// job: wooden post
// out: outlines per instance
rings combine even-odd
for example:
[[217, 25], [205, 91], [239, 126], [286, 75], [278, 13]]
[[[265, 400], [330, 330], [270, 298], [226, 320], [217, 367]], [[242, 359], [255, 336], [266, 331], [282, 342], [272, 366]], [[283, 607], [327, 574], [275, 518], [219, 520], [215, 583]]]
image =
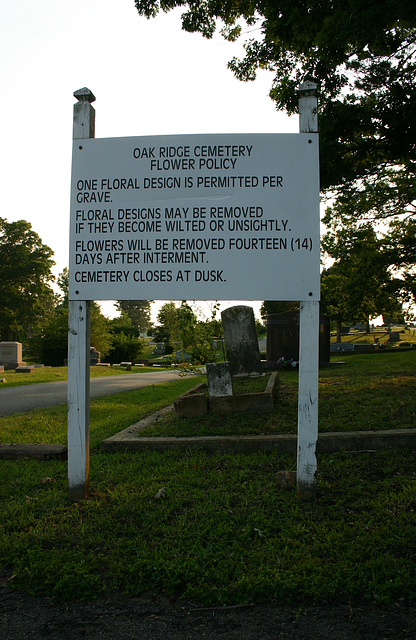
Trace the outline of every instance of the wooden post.
[[[68, 485], [69, 495], [72, 500], [81, 500], [88, 497], [89, 485], [89, 408], [90, 386], [90, 301], [69, 300], [68, 329]], [[84, 88], [73, 93], [78, 101], [74, 106], [73, 121], [73, 140], [80, 140], [95, 137], [95, 111], [90, 103], [96, 99], [89, 89]]]
[[[316, 481], [315, 476], [317, 468], [316, 451], [316, 446], [318, 435], [318, 381], [319, 359], [319, 301], [304, 300], [300, 302], [300, 334], [299, 359], [298, 431], [297, 446], [297, 486], [299, 494], [307, 499], [315, 495]], [[318, 130], [317, 105], [317, 86], [311, 82], [305, 82], [300, 87], [299, 109], [300, 127], [300, 134], [316, 134]]]

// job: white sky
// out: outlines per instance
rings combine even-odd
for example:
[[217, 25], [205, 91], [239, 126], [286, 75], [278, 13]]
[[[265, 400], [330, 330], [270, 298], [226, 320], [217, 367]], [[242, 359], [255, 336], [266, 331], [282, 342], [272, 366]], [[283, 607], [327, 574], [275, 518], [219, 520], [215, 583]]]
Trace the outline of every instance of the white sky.
[[[0, 5], [1, 36], [0, 41], [0, 85], [3, 93], [0, 110], [1, 136], [0, 157], [1, 203], [0, 216], [10, 221], [25, 219], [32, 224], [33, 229], [54, 252], [56, 276], [68, 263], [70, 171], [71, 163], [73, 92], [85, 86], [96, 95], [96, 137], [201, 133], [237, 133], [298, 132], [298, 118], [277, 113], [268, 95], [272, 79], [270, 74], [262, 72], [254, 83], [240, 83], [225, 66], [234, 55], [242, 55], [242, 45], [228, 43], [219, 35], [209, 42], [199, 34], [187, 34], [180, 29], [180, 10], [149, 21], [139, 16], [132, 0], [16, 0], [10, 0]], [[112, 316], [113, 306], [108, 302], [102, 304], [103, 313]], [[253, 305], [257, 314], [259, 303]]]

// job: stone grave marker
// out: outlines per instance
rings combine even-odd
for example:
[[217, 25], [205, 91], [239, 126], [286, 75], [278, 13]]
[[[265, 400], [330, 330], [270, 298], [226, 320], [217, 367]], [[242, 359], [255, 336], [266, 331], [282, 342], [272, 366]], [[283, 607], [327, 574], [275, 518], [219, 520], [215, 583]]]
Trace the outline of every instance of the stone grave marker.
[[256, 332], [254, 313], [253, 308], [248, 306], [240, 305], [225, 309], [221, 314], [225, 346], [230, 369], [231, 375], [246, 374], [253, 374], [262, 375], [263, 371]]
[[18, 367], [26, 365], [22, 360], [22, 344], [18, 342], [0, 342], [0, 364], [4, 366], [5, 369], [15, 369]]
[[93, 347], [91, 347], [90, 350], [90, 365], [94, 366], [100, 363], [100, 352], [99, 352]]
[[392, 343], [397, 342], [400, 340], [400, 332], [392, 331], [391, 330], [390, 335], [388, 341]]
[[267, 360], [272, 362], [281, 359], [299, 361], [299, 328], [300, 320], [298, 311], [294, 310], [275, 314], [269, 314], [267, 317]]
[[[267, 346], [266, 357], [268, 362], [275, 362], [282, 358], [286, 360], [293, 360], [297, 362], [299, 359], [299, 335], [300, 317], [298, 311], [294, 310], [275, 314], [269, 314], [267, 318]], [[330, 362], [330, 351], [334, 350], [330, 344], [330, 326], [329, 317], [321, 315], [319, 321], [319, 364]]]
[[232, 379], [228, 362], [223, 362], [221, 363], [207, 363], [206, 367], [207, 371], [207, 384], [209, 397], [217, 397], [232, 396], [233, 394]]

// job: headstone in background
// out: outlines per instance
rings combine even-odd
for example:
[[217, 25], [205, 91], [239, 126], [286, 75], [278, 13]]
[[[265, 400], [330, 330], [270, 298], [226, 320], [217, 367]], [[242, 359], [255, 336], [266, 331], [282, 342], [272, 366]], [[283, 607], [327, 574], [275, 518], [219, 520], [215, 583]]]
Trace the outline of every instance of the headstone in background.
[[207, 363], [206, 367], [207, 371], [207, 384], [209, 397], [217, 397], [232, 396], [233, 394], [232, 379], [228, 362], [223, 362], [221, 363]]
[[229, 362], [231, 375], [246, 374], [261, 374], [263, 373], [255, 324], [254, 312], [252, 307], [240, 305], [223, 310], [221, 314], [224, 339], [228, 362]]
[[320, 315], [319, 322], [319, 364], [329, 363], [330, 361], [330, 317], [326, 315]]
[[269, 362], [277, 361], [281, 359], [299, 361], [299, 312], [295, 311], [288, 311], [276, 314], [269, 314], [267, 317], [267, 346], [266, 357]]
[[[280, 359], [299, 361], [299, 311], [289, 311], [277, 314], [269, 314], [267, 318], [267, 353], [266, 357], [268, 362], [276, 362]], [[328, 316], [320, 316], [319, 333], [319, 360], [320, 364], [330, 361], [330, 321]]]
[[393, 342], [398, 342], [400, 339], [400, 332], [392, 331], [391, 330], [389, 337], [388, 342], [395, 343]]
[[99, 352], [93, 347], [91, 347], [90, 350], [90, 365], [97, 365], [99, 362], [100, 364], [100, 352]]
[[4, 366], [5, 369], [15, 369], [20, 366], [24, 366], [26, 364], [22, 360], [22, 344], [18, 342], [0, 342], [0, 364]]

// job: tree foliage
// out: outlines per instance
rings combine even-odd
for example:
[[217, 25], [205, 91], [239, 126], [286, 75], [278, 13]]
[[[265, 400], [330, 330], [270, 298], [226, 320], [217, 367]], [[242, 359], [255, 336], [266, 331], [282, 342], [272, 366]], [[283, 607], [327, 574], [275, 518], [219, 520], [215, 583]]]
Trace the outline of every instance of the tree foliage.
[[183, 7], [182, 22], [183, 29], [211, 37], [219, 24], [226, 39], [245, 38], [245, 56], [230, 61], [229, 66], [239, 80], [254, 80], [258, 69], [268, 69], [274, 74], [270, 95], [278, 108], [290, 114], [297, 112], [297, 87], [306, 79], [316, 82], [319, 90], [319, 120], [321, 155], [321, 187], [334, 203], [327, 210], [324, 223], [336, 233], [337, 225], [352, 226], [393, 222], [390, 239], [407, 251], [404, 262], [399, 264], [400, 252], [391, 251], [392, 267], [402, 276], [409, 295], [414, 295], [414, 262], [409, 264], [409, 240], [414, 232], [416, 193], [416, 45], [416, 13], [410, 0], [344, 0], [338, 3], [331, 0], [267, 0], [260, 2], [249, 0], [187, 0], [135, 0], [138, 13], [149, 18], [156, 16], [159, 10], [168, 11], [176, 7]]
[[142, 353], [144, 348], [144, 343], [140, 338], [140, 331], [137, 325], [134, 324], [131, 318], [126, 312], [122, 311], [119, 316], [107, 321], [107, 327], [111, 334], [111, 346], [109, 350], [107, 359], [111, 364], [123, 362], [130, 362], [134, 363]]
[[[29, 346], [29, 352], [31, 359], [49, 366], [63, 366], [68, 356], [68, 305], [59, 305], [53, 309], [38, 332], [30, 339]], [[111, 335], [107, 327], [106, 318], [102, 315], [99, 306], [93, 302], [91, 304], [91, 344], [96, 350], [100, 352], [102, 360], [109, 352], [111, 348]]]
[[290, 311], [299, 311], [299, 303], [294, 301], [275, 301], [265, 300], [262, 304], [260, 310], [260, 314], [263, 321], [267, 324], [267, 316], [271, 314], [276, 314], [285, 312]]
[[[67, 267], [57, 276], [57, 282], [62, 294], [55, 296], [55, 303], [43, 318], [39, 325], [38, 329], [31, 338], [29, 342], [29, 354], [31, 359], [49, 366], [63, 366], [68, 356], [68, 288], [69, 280]], [[102, 359], [109, 353], [111, 346], [111, 335], [107, 325], [107, 319], [102, 315], [99, 305], [91, 301], [91, 346], [101, 353]]]
[[416, 98], [416, 88], [414, 83], [415, 61], [416, 16], [409, 0], [381, 1], [346, 0], [336, 3], [330, 0], [273, 0], [258, 2], [247, 0], [218, 2], [214, 0], [178, 1], [135, 0], [139, 14], [153, 18], [160, 10], [167, 11], [179, 6], [187, 9], [182, 15], [183, 30], [200, 32], [206, 37], [211, 38], [219, 22], [223, 24], [222, 35], [231, 40], [246, 34], [244, 59], [232, 59], [229, 65], [240, 80], [253, 80], [259, 68], [269, 69], [275, 73], [270, 95], [279, 109], [292, 113], [297, 111], [297, 88], [306, 77], [319, 85], [322, 158], [322, 188], [334, 187], [370, 174], [382, 163], [411, 162], [415, 148], [415, 126], [413, 116]]
[[190, 356], [191, 360], [203, 364], [215, 360], [214, 338], [221, 338], [221, 323], [215, 319], [215, 315], [208, 321], [200, 321], [190, 305], [184, 301], [178, 306], [173, 302], [165, 303], [160, 309], [157, 317], [158, 325], [154, 328], [153, 335], [155, 341], [164, 343], [166, 354], [181, 350]]
[[357, 229], [353, 226], [341, 228], [335, 233], [327, 233], [323, 240], [324, 249], [335, 261], [332, 266], [323, 271], [321, 279], [322, 301], [322, 311], [330, 316], [337, 324], [337, 339], [340, 340], [342, 322], [368, 322], [369, 318], [388, 313], [393, 315], [401, 306], [397, 297], [397, 281], [389, 269], [389, 261], [382, 243], [370, 224]]
[[9, 223], [6, 219], [0, 218], [0, 335], [2, 340], [22, 340], [29, 331], [33, 331], [39, 322], [53, 306], [54, 293], [50, 285], [54, 278], [50, 270], [54, 264], [52, 249], [42, 243], [41, 238], [33, 231], [30, 223], [23, 220]]
[[145, 332], [151, 325], [151, 303], [154, 301], [144, 300], [128, 301], [125, 300], [116, 302], [116, 308], [122, 313], [126, 314], [130, 319], [133, 326], [137, 329], [139, 334]]

